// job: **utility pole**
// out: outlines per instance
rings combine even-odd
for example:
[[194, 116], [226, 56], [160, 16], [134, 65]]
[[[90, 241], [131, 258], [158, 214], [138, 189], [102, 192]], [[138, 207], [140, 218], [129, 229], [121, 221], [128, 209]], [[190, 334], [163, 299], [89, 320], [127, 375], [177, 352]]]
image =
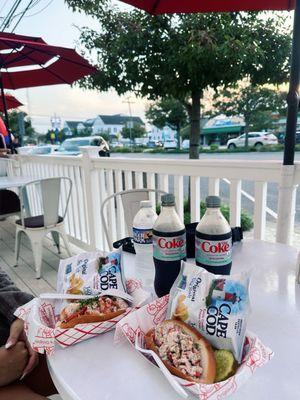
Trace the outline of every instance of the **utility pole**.
[[132, 152], [132, 143], [133, 145], [132, 136], [132, 112], [131, 105], [135, 103], [135, 102], [131, 100], [130, 96], [128, 96], [125, 101], [122, 102], [128, 104], [130, 120], [129, 123], [130, 140], [130, 146]]

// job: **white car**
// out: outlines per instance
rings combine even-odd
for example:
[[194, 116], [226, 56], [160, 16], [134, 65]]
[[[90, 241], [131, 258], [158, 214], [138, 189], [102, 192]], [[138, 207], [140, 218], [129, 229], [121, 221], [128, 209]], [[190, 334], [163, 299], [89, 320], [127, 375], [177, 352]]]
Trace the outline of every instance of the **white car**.
[[177, 140], [167, 139], [166, 141], [165, 139], [164, 145], [164, 149], [169, 150], [173, 149], [177, 149]]
[[190, 148], [190, 140], [188, 139], [184, 139], [186, 140], [183, 140], [181, 147], [181, 148], [186, 150]]
[[47, 155], [52, 154], [59, 149], [59, 145], [52, 145], [48, 144], [50, 145], [29, 146], [26, 146], [17, 148], [17, 152], [18, 154], [37, 155]]
[[[263, 145], [278, 144], [278, 141], [275, 135], [271, 133], [265, 132], [249, 132], [248, 135], [248, 145], [251, 146], [258, 148], [262, 147]], [[244, 147], [245, 145], [245, 134], [243, 134], [238, 137], [227, 141], [227, 148], [229, 149], [233, 149], [237, 147]]]

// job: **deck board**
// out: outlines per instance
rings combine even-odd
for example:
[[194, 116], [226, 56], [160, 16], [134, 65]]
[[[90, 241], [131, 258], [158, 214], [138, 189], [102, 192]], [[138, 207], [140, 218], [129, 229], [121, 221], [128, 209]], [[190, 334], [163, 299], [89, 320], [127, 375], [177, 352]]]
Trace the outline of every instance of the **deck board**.
[[21, 290], [37, 295], [44, 292], [54, 292], [56, 287], [57, 272], [59, 264], [60, 258], [66, 258], [67, 254], [64, 248], [62, 247], [60, 256], [57, 254], [57, 250], [52, 241], [47, 238], [44, 241], [43, 252], [42, 275], [41, 279], [36, 279], [33, 256], [30, 243], [26, 235], [22, 235], [19, 261], [17, 267], [14, 266], [15, 227], [12, 221], [7, 220], [5, 221], [0, 221], [0, 268], [4, 270], [11, 278]]

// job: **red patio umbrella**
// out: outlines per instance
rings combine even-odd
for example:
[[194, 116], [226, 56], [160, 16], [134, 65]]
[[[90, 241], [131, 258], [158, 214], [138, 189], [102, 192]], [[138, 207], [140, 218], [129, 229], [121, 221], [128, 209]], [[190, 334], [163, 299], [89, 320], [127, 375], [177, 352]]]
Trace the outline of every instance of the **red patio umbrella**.
[[287, 100], [288, 104], [288, 108], [286, 130], [284, 154], [284, 165], [294, 165], [294, 159], [295, 140], [297, 123], [297, 118], [300, 96], [299, 92], [300, 80], [300, 0], [120, 0], [126, 3], [137, 7], [155, 15], [166, 13], [186, 13], [209, 12], [225, 12], [248, 11], [271, 10], [291, 10], [295, 9], [294, 20], [293, 43], [291, 62], [290, 86]]
[[42, 38], [37, 38], [0, 32], [0, 87], [7, 127], [8, 127], [8, 118], [6, 104], [4, 94], [4, 89], [15, 89], [58, 84], [71, 84], [75, 81], [85, 76], [96, 72], [96, 69], [86, 60], [72, 49], [61, 47], [48, 45]]
[[186, 13], [209, 12], [222, 12], [245, 11], [272, 10], [290, 10], [294, 8], [295, 0], [212, 0], [138, 0], [122, 0], [124, 2], [144, 10], [152, 14], [175, 13]]
[[[17, 108], [23, 105], [21, 102], [12, 95], [10, 94], [5, 94], [5, 98], [6, 108], [7, 110]], [[4, 110], [4, 105], [2, 99], [0, 101], [0, 111], [3, 112]]]

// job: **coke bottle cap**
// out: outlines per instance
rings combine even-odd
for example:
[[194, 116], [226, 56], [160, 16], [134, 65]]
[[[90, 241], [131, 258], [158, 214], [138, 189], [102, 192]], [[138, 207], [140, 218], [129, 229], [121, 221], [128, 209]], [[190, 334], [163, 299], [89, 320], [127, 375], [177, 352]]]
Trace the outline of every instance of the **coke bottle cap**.
[[147, 208], [151, 207], [152, 209], [152, 202], [149, 200], [145, 200], [140, 202], [140, 207], [143, 208]]
[[163, 206], [174, 206], [175, 204], [175, 198], [173, 194], [165, 194], [161, 196], [162, 207]]
[[209, 208], [219, 208], [221, 205], [221, 200], [219, 196], [215, 196], [211, 195], [213, 196], [207, 196], [206, 199], [206, 207]]

